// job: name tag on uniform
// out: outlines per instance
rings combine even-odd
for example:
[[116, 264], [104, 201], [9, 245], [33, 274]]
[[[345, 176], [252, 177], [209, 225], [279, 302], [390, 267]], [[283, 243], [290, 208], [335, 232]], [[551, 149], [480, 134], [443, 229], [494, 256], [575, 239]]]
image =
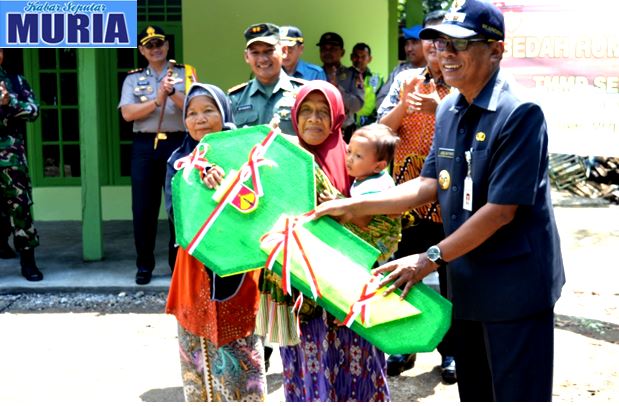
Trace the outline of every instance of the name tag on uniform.
[[454, 149], [446, 148], [439, 148], [438, 153], [438, 157], [440, 158], [444, 158], [453, 159], [455, 155], [455, 153]]
[[469, 211], [473, 211], [473, 183], [471, 174], [472, 172], [472, 155], [471, 151], [465, 151], [465, 157], [467, 164], [467, 175], [464, 180], [463, 197], [463, 209]]
[[242, 105], [238, 107], [237, 111], [241, 111], [250, 110], [253, 108], [252, 104], [245, 104], [247, 105]]

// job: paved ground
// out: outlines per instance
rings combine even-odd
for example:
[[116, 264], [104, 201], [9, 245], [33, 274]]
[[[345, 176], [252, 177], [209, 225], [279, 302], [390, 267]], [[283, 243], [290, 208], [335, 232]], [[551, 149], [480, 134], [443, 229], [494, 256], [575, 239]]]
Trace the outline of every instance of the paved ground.
[[[0, 329], [2, 340], [0, 347], [0, 404], [96, 402], [108, 404], [147, 401], [182, 401], [182, 395], [176, 343], [176, 326], [173, 317], [157, 313], [112, 314], [100, 310], [94, 313], [47, 313], [45, 309], [23, 314], [0, 299]], [[566, 266], [567, 282], [556, 308], [557, 315], [554, 400], [562, 402], [594, 402], [615, 403], [619, 401], [619, 290], [616, 283], [617, 261], [615, 253], [619, 245], [619, 206], [599, 207], [557, 207], [556, 211]], [[106, 247], [107, 261], [87, 264], [80, 261], [81, 248], [78, 243], [67, 244], [58, 238], [59, 233], [69, 240], [80, 227], [67, 222], [53, 239], [45, 238], [39, 259], [47, 278], [43, 284], [29, 284], [20, 280], [16, 261], [0, 261], [0, 292], [67, 290], [124, 292], [129, 295], [164, 291], [169, 277], [164, 267], [158, 268], [159, 277], [145, 289], [133, 285], [133, 265], [125, 234], [131, 229], [124, 224], [106, 225], [106, 233], [113, 236], [114, 246]], [[454, 402], [458, 400], [456, 386], [442, 385], [436, 366], [441, 358], [434, 352], [419, 355], [416, 367], [399, 378], [389, 379], [394, 401]], [[281, 366], [275, 361], [269, 373], [269, 400], [282, 401]], [[49, 236], [49, 229], [42, 228], [42, 237]]]

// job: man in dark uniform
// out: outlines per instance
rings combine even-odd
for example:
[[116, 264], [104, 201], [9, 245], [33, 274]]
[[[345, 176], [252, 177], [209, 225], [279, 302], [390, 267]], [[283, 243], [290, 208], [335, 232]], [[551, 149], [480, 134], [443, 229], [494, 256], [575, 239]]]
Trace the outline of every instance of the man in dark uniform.
[[269, 23], [253, 24], [244, 31], [244, 36], [247, 42], [244, 57], [252, 71], [254, 79], [231, 88], [229, 92], [235, 123], [238, 128], [262, 124], [277, 124], [283, 133], [293, 135], [294, 131], [291, 122], [291, 109], [294, 103], [294, 91], [305, 83], [303, 80], [288, 76], [283, 69], [283, 59], [284, 55], [279, 36], [279, 27]]
[[454, 314], [453, 328], [459, 393], [461, 401], [552, 401], [554, 333], [554, 306], [560, 295], [565, 279], [559, 239], [551, 202], [548, 175], [548, 139], [545, 118], [539, 106], [518, 96], [499, 68], [504, 50], [504, 17], [495, 6], [480, 0], [455, 1], [442, 24], [426, 28], [419, 33], [422, 39], [434, 41], [445, 82], [459, 90], [444, 98], [437, 111], [434, 142], [419, 177], [380, 194], [361, 199], [334, 200], [317, 209], [317, 215], [331, 214], [345, 217], [378, 213], [398, 213], [438, 199], [446, 237], [425, 252], [402, 258], [377, 268], [377, 272], [390, 272], [380, 285], [392, 284], [387, 293], [402, 286], [404, 297], [413, 285], [442, 264], [447, 263], [447, 283]]
[[327, 76], [327, 80], [339, 89], [343, 100], [346, 114], [346, 118], [342, 126], [342, 131], [344, 138], [347, 142], [356, 128], [355, 119], [355, 115], [362, 107], [364, 103], [364, 97], [365, 91], [363, 77], [360, 77], [354, 68], [345, 66], [340, 62], [345, 53], [343, 38], [338, 34], [334, 32], [327, 32], [321, 35], [319, 42], [316, 44], [320, 49], [320, 58], [323, 63], [323, 68]]
[[[129, 72], [123, 84], [120, 102], [118, 106], [124, 119], [133, 123], [133, 139], [131, 169], [133, 226], [137, 258], [136, 284], [149, 284], [155, 265], [154, 250], [156, 238], [157, 226], [166, 171], [166, 162], [171, 153], [179, 146], [184, 136], [184, 126], [182, 118], [182, 111], [185, 95], [186, 77], [191, 77], [192, 69], [176, 63], [170, 70], [167, 58], [169, 44], [162, 29], [155, 26], [148, 26], [138, 37], [139, 51], [149, 63], [147, 67]], [[173, 270], [176, 254], [173, 222], [169, 221], [170, 234], [168, 258], [170, 269]]]
[[1, 223], [0, 258], [15, 258], [15, 254], [8, 244], [9, 235], [13, 232], [15, 249], [20, 253], [21, 274], [29, 281], [39, 281], [43, 279], [43, 275], [36, 265], [34, 254], [34, 248], [39, 245], [39, 239], [37, 231], [34, 226], [31, 211], [32, 201], [32, 187], [27, 164], [24, 138], [25, 134], [24, 122], [35, 120], [39, 114], [39, 108], [29, 84], [23, 76], [14, 74], [8, 74], [1, 66], [4, 59], [4, 51], [0, 47], [0, 210], [2, 214]]

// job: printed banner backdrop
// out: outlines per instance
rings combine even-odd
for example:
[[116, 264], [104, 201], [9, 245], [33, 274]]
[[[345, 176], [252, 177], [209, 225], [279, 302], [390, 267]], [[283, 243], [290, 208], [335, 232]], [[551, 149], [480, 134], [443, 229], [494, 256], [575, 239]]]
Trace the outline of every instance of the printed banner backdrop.
[[63, 1], [33, 1], [1, 0], [0, 6], [0, 47], [9, 48], [135, 48], [137, 44], [137, 0], [118, 0], [96, 1], [87, 0]]
[[616, 21], [619, 4], [614, 0], [596, 0], [585, 2], [558, 0], [507, 0], [494, 2], [504, 13], [506, 29], [506, 49], [501, 66], [532, 93], [533, 97], [543, 108], [549, 127], [549, 152], [562, 153], [578, 155], [619, 156], [619, 38]]

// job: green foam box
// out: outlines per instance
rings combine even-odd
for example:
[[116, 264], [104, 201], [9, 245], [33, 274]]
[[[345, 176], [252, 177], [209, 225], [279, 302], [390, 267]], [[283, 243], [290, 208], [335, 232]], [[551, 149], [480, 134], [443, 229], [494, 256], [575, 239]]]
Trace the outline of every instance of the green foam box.
[[[314, 164], [312, 155], [280, 134], [272, 135], [268, 126], [256, 126], [232, 131], [208, 134], [196, 148], [203, 152], [203, 158], [225, 169], [227, 179], [217, 192], [206, 187], [191, 161], [173, 177], [173, 202], [177, 242], [199, 260], [219, 275], [226, 276], [265, 266], [269, 251], [261, 248], [261, 238], [273, 229], [282, 215], [290, 217], [300, 216], [315, 208], [315, 195]], [[420, 312], [415, 315], [367, 327], [356, 318], [350, 328], [387, 353], [408, 353], [433, 351], [449, 328], [451, 316], [451, 304], [432, 289], [420, 283], [413, 288], [405, 300]], [[347, 286], [348, 280], [337, 280], [338, 264], [355, 262], [353, 279], [363, 281], [371, 277], [370, 271], [378, 256], [378, 251], [331, 218], [323, 218], [302, 224], [304, 229], [330, 248], [329, 264], [315, 270], [322, 275], [334, 276], [335, 285]], [[340, 299], [341, 293], [337, 287], [324, 288], [318, 303], [341, 321], [347, 316]], [[291, 272], [291, 284], [309, 297], [313, 296], [304, 274], [298, 270]], [[252, 173], [247, 163], [251, 156], [256, 164]], [[326, 260], [318, 252], [311, 261]], [[273, 269], [281, 274], [281, 264], [277, 263]], [[213, 199], [214, 194], [219, 195], [219, 202]], [[253, 181], [260, 177], [259, 186]], [[267, 148], [255, 147], [264, 144]]]

